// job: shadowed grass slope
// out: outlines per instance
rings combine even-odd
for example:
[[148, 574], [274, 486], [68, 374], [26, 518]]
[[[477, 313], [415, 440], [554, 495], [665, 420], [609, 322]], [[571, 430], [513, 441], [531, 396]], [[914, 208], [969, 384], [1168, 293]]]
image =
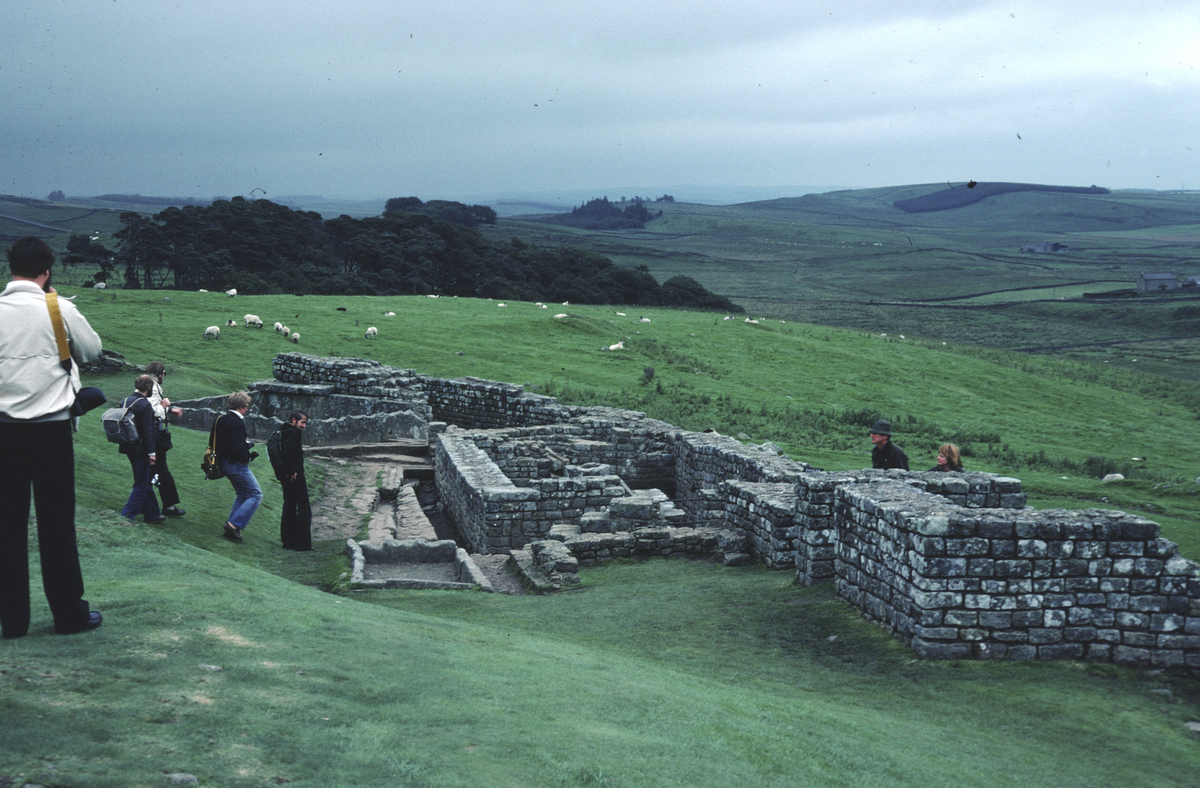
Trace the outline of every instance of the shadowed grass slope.
[[342, 597], [318, 592], [188, 545], [163, 532], [124, 528], [111, 517], [85, 516], [80, 528], [91, 600], [108, 615], [98, 631], [69, 639], [50, 636], [48, 615], [36, 615], [32, 635], [0, 648], [0, 708], [7, 723], [0, 734], [0, 775], [74, 786], [156, 786], [170, 773], [194, 773], [203, 785], [625, 786], [832, 785], [1187, 785], [1198, 764], [1195, 741], [1182, 724], [1196, 708], [1169, 698], [1155, 681], [1116, 669], [1079, 670], [1067, 664], [1033, 665], [924, 663], [820, 589], [797, 589], [785, 574], [683, 561], [657, 561], [586, 571], [581, 591], [554, 597], [514, 597], [442, 592], [383, 592]]

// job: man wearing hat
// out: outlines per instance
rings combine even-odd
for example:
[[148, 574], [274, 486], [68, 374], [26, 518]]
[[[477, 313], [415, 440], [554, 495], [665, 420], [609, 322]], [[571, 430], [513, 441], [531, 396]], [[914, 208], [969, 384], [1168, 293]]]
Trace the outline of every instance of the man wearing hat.
[[83, 599], [84, 589], [76, 540], [74, 466], [71, 412], [79, 385], [78, 367], [60, 355], [56, 332], [61, 330], [70, 356], [79, 363], [95, 360], [101, 355], [102, 341], [70, 301], [55, 299], [61, 322], [52, 318], [47, 296], [56, 292], [49, 284], [55, 254], [44, 240], [28, 235], [17, 240], [7, 254], [13, 279], [0, 294], [0, 581], [0, 623], [5, 639], [26, 636], [32, 618], [28, 558], [28, 523], [31, 495], [35, 505], [43, 587], [58, 634], [74, 634], [99, 627], [103, 617]]
[[892, 428], [889, 421], [881, 419], [875, 422], [870, 432], [870, 438], [874, 446], [872, 453], [872, 467], [876, 469], [898, 469], [909, 470], [909, 465], [907, 457], [903, 450], [891, 442]]

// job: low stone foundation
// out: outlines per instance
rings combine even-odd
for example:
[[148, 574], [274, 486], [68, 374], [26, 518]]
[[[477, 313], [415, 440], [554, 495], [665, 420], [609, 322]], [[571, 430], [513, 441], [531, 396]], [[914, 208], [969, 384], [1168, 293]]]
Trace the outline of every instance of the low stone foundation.
[[[302, 354], [280, 354], [275, 363], [276, 380], [253, 385], [260, 396], [251, 434], [265, 437], [283, 412], [304, 401], [328, 426], [305, 437], [405, 435], [429, 441], [440, 499], [467, 548], [478, 553], [509, 553], [537, 587], [564, 587], [578, 565], [631, 556], [710, 556], [730, 566], [752, 561], [796, 573], [796, 583], [835, 582], [839, 595], [930, 658], [1080, 659], [1142, 666], [1200, 668], [1200, 565], [1178, 555], [1176, 545], [1160, 538], [1158, 525], [1127, 513], [1100, 511], [1028, 511], [1020, 480], [991, 474], [882, 471], [823, 472], [781, 454], [773, 444], [749, 445], [724, 436], [686, 431], [632, 411], [564, 406], [515, 386], [470, 378], [438, 379], [360, 359], [322, 359]], [[222, 405], [197, 407], [213, 416]]]

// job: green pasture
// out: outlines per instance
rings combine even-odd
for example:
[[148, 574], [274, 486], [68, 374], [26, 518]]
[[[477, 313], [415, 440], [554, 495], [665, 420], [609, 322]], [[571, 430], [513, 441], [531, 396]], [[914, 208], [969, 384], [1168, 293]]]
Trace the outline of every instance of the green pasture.
[[[1075, 346], [1104, 342], [1135, 342], [1200, 336], [1191, 317], [1177, 314], [1181, 307], [1200, 304], [1194, 297], [1144, 297], [1113, 302], [1083, 301], [1083, 293], [1132, 288], [1143, 271], [1175, 271], [1185, 276], [1200, 274], [1200, 249], [1194, 241], [1200, 194], [1117, 191], [1107, 195], [1004, 194], [958, 210], [906, 214], [891, 203], [947, 186], [935, 184], [824, 194], [730, 206], [704, 206], [675, 203], [654, 204], [665, 213], [638, 231], [582, 231], [509, 217], [488, 231], [503, 237], [516, 234], [538, 243], [586, 246], [624, 265], [645, 265], [658, 280], [684, 273], [759, 316], [1007, 349], [1044, 348], [1035, 352], [1084, 361], [1095, 360]], [[1154, 373], [1195, 382], [1200, 375], [1186, 358], [1173, 357], [1155, 367]], [[1021, 246], [1042, 241], [1062, 242], [1071, 250], [1052, 254], [1020, 253]], [[1138, 370], [1124, 357], [1107, 360]]]
[[[927, 663], [836, 599], [830, 587], [796, 588], [789, 573], [680, 561], [632, 562], [584, 570], [578, 591], [549, 597], [437, 592], [346, 592], [340, 543], [318, 543], [313, 554], [284, 553], [277, 546], [279, 488], [257, 469], [267, 496], [240, 546], [218, 536], [232, 495], [225, 482], [205, 482], [197, 469], [206, 435], [176, 429], [172, 458], [188, 515], [160, 526], [126, 525], [116, 516], [129, 487], [129, 467], [100, 436], [96, 413], [85, 416], [76, 440], [81, 546], [89, 600], [107, 616], [98, 631], [68, 638], [53, 637], [45, 602], [36, 595], [31, 636], [0, 645], [0, 779], [75, 786], [154, 786], [176, 773], [194, 774], [202, 785], [622, 786], [711, 785], [1189, 785], [1200, 762], [1197, 736], [1183, 724], [1200, 716], [1193, 683], [1164, 675], [1076, 664]], [[133, 363], [167, 361], [166, 393], [177, 399], [226, 393], [268, 375], [279, 351], [365, 357], [439, 376], [470, 375], [528, 385], [571, 401], [619, 403], [688, 426], [776, 441], [792, 456], [831, 469], [864, 467], [869, 461], [865, 424], [880, 414], [892, 418], [917, 467], [929, 463], [937, 442], [956, 437], [974, 447], [969, 467], [1019, 474], [1039, 505], [1153, 507], [1167, 535], [1199, 555], [1190, 449], [1200, 429], [1184, 392], [1120, 370], [780, 321], [751, 324], [705, 313], [424, 298], [249, 296], [65, 289], [107, 343]], [[1112, 486], [1050, 466], [1095, 456], [1149, 456], [1129, 481]], [[131, 389], [133, 375], [89, 377], [115, 398]], [[268, 328], [278, 319], [302, 334], [296, 346]], [[239, 325], [246, 312], [263, 317], [265, 330]], [[220, 340], [203, 340], [206, 325], [223, 325]], [[368, 325], [379, 327], [378, 340], [363, 339]], [[600, 350], [624, 338], [625, 352]]]

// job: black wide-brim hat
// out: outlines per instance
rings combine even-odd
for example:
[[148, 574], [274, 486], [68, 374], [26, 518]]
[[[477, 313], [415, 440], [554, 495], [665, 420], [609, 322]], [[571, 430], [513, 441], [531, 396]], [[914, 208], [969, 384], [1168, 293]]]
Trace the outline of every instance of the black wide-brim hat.
[[97, 387], [85, 387], [80, 389], [77, 394], [76, 399], [70, 410], [70, 416], [77, 417], [94, 409], [107, 402], [106, 396], [102, 390]]
[[870, 434], [877, 434], [891, 436], [892, 434], [892, 426], [889, 421], [881, 419], [876, 421], [870, 430]]

